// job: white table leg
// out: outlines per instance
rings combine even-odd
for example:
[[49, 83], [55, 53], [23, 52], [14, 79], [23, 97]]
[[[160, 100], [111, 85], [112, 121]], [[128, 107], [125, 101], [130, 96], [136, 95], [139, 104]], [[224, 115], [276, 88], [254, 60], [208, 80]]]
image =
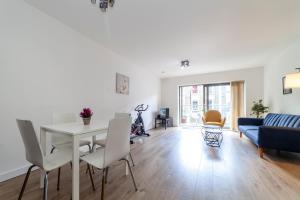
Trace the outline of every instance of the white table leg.
[[73, 159], [72, 176], [72, 200], [79, 200], [79, 193], [80, 195], [79, 186], [80, 180], [79, 173], [80, 169], [79, 171], [79, 137], [75, 135], [74, 137], [73, 135]]
[[95, 135], [93, 136], [92, 137], [92, 152], [94, 152], [94, 146], [96, 139], [96, 135]]
[[[40, 131], [40, 142], [41, 146], [44, 156], [46, 156], [47, 152], [47, 134], [45, 130], [41, 128]], [[40, 172], [41, 172], [40, 181], [40, 188], [43, 188], [44, 186], [44, 178], [45, 174], [44, 170], [41, 169]]]

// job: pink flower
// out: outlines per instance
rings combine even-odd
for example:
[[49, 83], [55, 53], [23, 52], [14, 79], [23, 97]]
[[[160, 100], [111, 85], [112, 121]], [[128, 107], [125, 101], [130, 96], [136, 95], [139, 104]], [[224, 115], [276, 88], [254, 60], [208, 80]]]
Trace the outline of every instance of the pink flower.
[[89, 108], [83, 108], [83, 110], [84, 111], [80, 112], [80, 117], [85, 118], [90, 118], [93, 114], [92, 110]]

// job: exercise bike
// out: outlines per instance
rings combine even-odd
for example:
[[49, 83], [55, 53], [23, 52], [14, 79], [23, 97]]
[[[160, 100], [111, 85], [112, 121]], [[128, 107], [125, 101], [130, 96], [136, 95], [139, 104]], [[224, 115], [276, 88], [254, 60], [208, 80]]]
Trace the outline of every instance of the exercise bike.
[[132, 139], [139, 136], [145, 136], [149, 137], [151, 135], [147, 133], [146, 134], [144, 123], [142, 116], [142, 113], [148, 110], [149, 106], [150, 105], [144, 106], [144, 104], [140, 104], [134, 109], [137, 113], [137, 117], [131, 127], [131, 135], [130, 139], [131, 144], [133, 144], [133, 140]]

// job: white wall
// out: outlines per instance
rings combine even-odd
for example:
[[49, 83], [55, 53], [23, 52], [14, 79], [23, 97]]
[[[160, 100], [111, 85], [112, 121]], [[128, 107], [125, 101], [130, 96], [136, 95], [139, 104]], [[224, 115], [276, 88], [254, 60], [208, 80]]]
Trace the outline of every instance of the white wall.
[[251, 107], [254, 100], [263, 99], [263, 76], [264, 71], [262, 66], [257, 68], [252, 68], [240, 70], [228, 71], [215, 73], [203, 74], [188, 76], [181, 77], [167, 78], [162, 80], [162, 86], [161, 93], [162, 101], [162, 106], [169, 107], [170, 109], [170, 116], [174, 118], [174, 126], [178, 125], [178, 116], [179, 94], [179, 86], [189, 85], [194, 84], [201, 84], [218, 83], [234, 81], [243, 80], [245, 81], [246, 105], [246, 113], [248, 117], [251, 112]]
[[293, 94], [283, 95], [282, 92], [282, 77], [286, 75], [287, 73], [291, 73], [296, 72], [295, 68], [300, 66], [300, 58], [299, 54], [300, 50], [300, 40], [293, 43], [275, 57], [266, 65], [264, 74], [265, 78], [265, 83], [264, 96], [266, 104], [270, 107], [271, 112], [285, 113], [296, 114], [300, 114], [300, 108], [299, 104], [300, 96], [300, 89], [293, 89]]
[[[24, 148], [15, 122], [15, 118], [23, 118], [32, 120], [37, 132], [40, 125], [51, 123], [51, 117], [54, 112], [72, 112], [79, 113], [82, 107], [87, 106], [91, 107], [95, 112], [94, 119], [107, 119], [113, 116], [115, 111], [129, 112], [133, 110], [134, 106], [141, 103], [150, 104], [150, 110], [144, 114], [147, 129], [151, 128], [153, 124], [153, 114], [157, 111], [160, 100], [160, 79], [148, 71], [131, 65], [121, 57], [98, 45], [52, 18], [44, 14], [20, 0], [13, 1], [0, 1], [0, 91], [1, 95], [0, 100], [0, 161], [0, 181], [4, 180], [24, 172], [25, 168], [28, 164], [25, 160]], [[130, 77], [130, 96], [115, 94], [115, 76], [116, 72], [122, 73]]]

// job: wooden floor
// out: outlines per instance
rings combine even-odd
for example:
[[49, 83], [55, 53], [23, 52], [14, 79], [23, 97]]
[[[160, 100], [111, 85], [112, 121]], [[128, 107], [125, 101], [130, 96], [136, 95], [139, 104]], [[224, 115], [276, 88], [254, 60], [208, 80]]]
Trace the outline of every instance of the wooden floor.
[[[300, 155], [283, 152], [279, 155], [272, 151], [267, 151], [264, 159], [260, 159], [254, 146], [244, 137], [240, 139], [239, 134], [228, 131], [224, 133], [224, 140], [221, 148], [210, 148], [204, 143], [199, 129], [177, 128], [170, 128], [166, 130], [160, 129], [151, 132], [152, 136], [133, 145], [132, 152], [136, 165], [133, 169], [139, 190], [135, 193], [130, 177], [124, 176], [124, 164], [117, 163], [111, 168], [105, 192], [106, 199], [116, 200], [127, 199], [137, 200], [141, 199], [152, 200], [193, 200], [203, 199], [213, 200], [220, 199], [224, 200], [231, 199], [240, 200], [244, 199], [267, 200], [277, 199], [284, 200], [300, 200]], [[71, 175], [70, 166], [66, 165], [62, 171], [62, 182], [60, 191], [56, 192], [56, 171], [49, 175], [49, 199], [61, 199], [70, 200], [71, 188]], [[84, 172], [86, 166], [82, 162], [81, 169], [81, 199], [91, 200], [100, 198], [101, 178], [101, 171], [97, 171], [94, 176], [97, 191], [93, 192], [88, 176]], [[16, 200], [25, 176], [21, 176], [0, 184], [0, 200]], [[24, 195], [24, 200], [37, 200], [42, 198], [42, 192], [39, 188], [39, 171], [33, 171]]]

